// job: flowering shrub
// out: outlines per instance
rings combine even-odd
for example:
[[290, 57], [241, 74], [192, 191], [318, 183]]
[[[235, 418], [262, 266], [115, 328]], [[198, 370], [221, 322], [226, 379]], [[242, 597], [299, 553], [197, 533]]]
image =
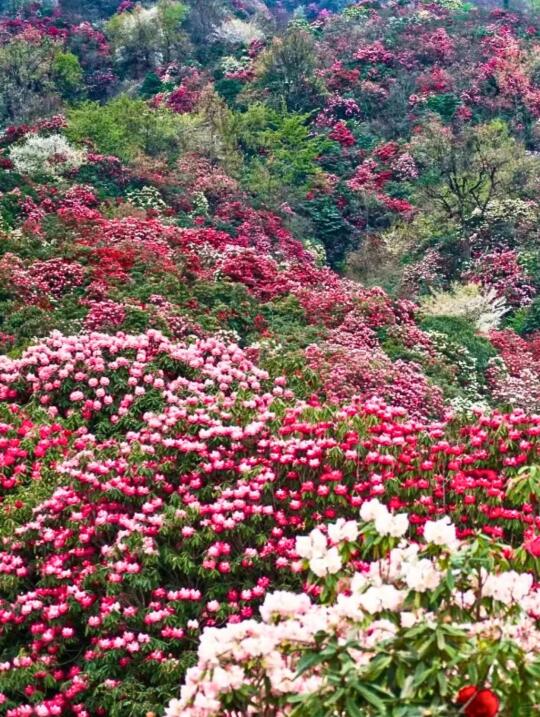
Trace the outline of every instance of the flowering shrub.
[[534, 340], [529, 342], [508, 329], [502, 331], [498, 331], [490, 333], [490, 339], [501, 355], [492, 359], [488, 374], [488, 379], [491, 385], [491, 390], [497, 401], [501, 404], [512, 406], [520, 405], [532, 412], [538, 411], [540, 406], [540, 380], [538, 358], [534, 348]]
[[46, 291], [46, 293], [56, 298], [77, 287], [82, 286], [85, 280], [85, 270], [83, 266], [75, 262], [68, 262], [57, 259], [52, 259], [45, 261], [39, 261], [32, 264], [28, 270], [30, 281]]
[[[345, 341], [351, 335], [344, 332], [338, 337], [333, 331], [333, 340], [320, 346], [314, 345], [307, 348], [306, 355], [310, 366], [323, 383], [323, 388], [328, 398], [337, 401], [354, 396], [368, 398], [379, 395], [389, 402], [406, 408], [412, 415], [423, 417], [433, 417], [442, 415], [444, 405], [442, 393], [437, 387], [430, 385], [423, 374], [420, 366], [412, 363], [399, 360], [392, 363], [383, 352], [368, 343], [361, 347], [347, 347]], [[342, 344], [336, 342], [342, 340]]]
[[111, 300], [104, 300], [100, 301], [89, 301], [89, 311], [84, 321], [84, 326], [87, 331], [94, 331], [115, 330], [123, 324], [126, 317], [126, 312], [123, 305]]
[[454, 286], [452, 292], [433, 291], [431, 295], [426, 297], [422, 301], [422, 309], [427, 316], [453, 316], [467, 318], [474, 323], [478, 331], [485, 332], [498, 328], [501, 319], [507, 313], [508, 309], [504, 298], [497, 295], [496, 289], [492, 288], [483, 292], [474, 284]]
[[347, 126], [345, 122], [341, 120], [336, 123], [329, 134], [330, 138], [334, 140], [344, 147], [351, 147], [356, 144], [356, 140], [354, 136]]
[[539, 31], [534, 15], [445, 0], [428, 3], [349, 3], [321, 0], [300, 7], [297, 1], [89, 2], [21, 3], [17, 17], [0, 18], [0, 115], [11, 122], [0, 135], [0, 530], [0, 712], [7, 717], [147, 717], [183, 715], [265, 716], [520, 717], [538, 712], [540, 675], [538, 655], [540, 344], [537, 328], [538, 255]]
[[510, 374], [503, 362], [493, 361], [488, 373], [488, 378], [493, 396], [500, 405], [511, 406], [521, 405], [527, 410], [533, 412], [540, 410], [540, 377], [537, 371], [526, 368], [522, 369], [516, 374]]
[[219, 41], [233, 45], [243, 45], [248, 46], [255, 42], [263, 40], [265, 35], [263, 31], [253, 22], [245, 22], [238, 18], [233, 18], [223, 22], [214, 32], [214, 37]]
[[126, 195], [127, 200], [136, 207], [147, 210], [154, 210], [158, 212], [162, 211], [167, 207], [156, 187], [146, 186], [140, 189], [128, 191]]
[[[18, 480], [6, 484], [7, 496], [0, 508], [13, 527], [2, 539], [0, 557], [3, 589], [0, 614], [6, 639], [2, 645], [3, 692], [9, 717], [27, 714], [29, 709], [116, 715], [154, 711], [170, 697], [189, 663], [200, 629], [249, 620], [270, 588], [300, 590], [303, 583], [294, 538], [339, 517], [350, 521], [364, 503], [378, 497], [394, 511], [407, 512], [389, 532], [409, 530], [413, 538], [430, 531], [429, 522], [450, 515], [460, 540], [482, 529], [483, 535], [510, 541], [523, 564], [529, 564], [540, 521], [529, 498], [537, 479], [531, 467], [538, 459], [539, 418], [518, 412], [428, 424], [408, 418], [404, 409], [386, 407], [380, 400], [358, 401], [343, 407], [296, 400], [283, 377], [272, 378], [249, 358], [251, 351], [208, 337], [189, 344], [172, 342], [156, 330], [138, 336], [91, 334], [71, 338], [56, 334], [17, 357], [0, 359], [0, 395], [15, 416], [39, 411], [38, 427], [28, 432], [50, 455], [40, 472], [11, 468]], [[334, 552], [312, 567], [323, 575], [346, 562]], [[28, 458], [14, 441], [10, 453], [25, 467]], [[7, 439], [12, 442], [19, 418], [8, 422]], [[39, 450], [25, 438], [24, 452]]]
[[390, 211], [409, 217], [414, 211], [413, 205], [405, 199], [389, 195], [387, 191], [388, 183], [392, 181], [397, 182], [415, 178], [417, 174], [415, 161], [409, 153], [400, 154], [400, 146], [395, 142], [388, 142], [376, 148], [372, 156], [364, 160], [356, 169], [355, 173], [347, 182], [347, 187], [354, 192], [380, 203]]
[[20, 144], [13, 146], [10, 150], [10, 158], [16, 170], [21, 174], [40, 175], [55, 178], [79, 168], [86, 161], [84, 152], [73, 147], [63, 135], [55, 134], [44, 137], [36, 134], [31, 134]]
[[382, 714], [399, 704], [399, 714], [413, 715], [428, 711], [438, 715], [455, 715], [458, 711], [470, 717], [495, 717], [502, 708], [507, 715], [534, 708], [539, 699], [540, 635], [537, 622], [540, 596], [531, 573], [519, 573], [509, 568], [507, 547], [482, 539], [458, 542], [455, 528], [447, 517], [426, 523], [422, 543], [403, 541], [409, 525], [407, 514], [392, 514], [375, 499], [361, 508], [362, 523], [341, 520], [296, 539], [295, 551], [311, 571], [304, 593], [280, 591], [267, 594], [259, 610], [261, 618], [219, 628], [207, 628], [201, 636], [197, 665], [188, 670], [179, 700], [170, 701], [165, 717], [231, 715], [241, 712], [277, 715]]
[[529, 305], [537, 292], [531, 283], [531, 279], [520, 265], [515, 251], [509, 250], [501, 252], [482, 254], [474, 263], [467, 275], [468, 280], [477, 283], [488, 289], [492, 289], [498, 297], [503, 297], [509, 306], [521, 307]]

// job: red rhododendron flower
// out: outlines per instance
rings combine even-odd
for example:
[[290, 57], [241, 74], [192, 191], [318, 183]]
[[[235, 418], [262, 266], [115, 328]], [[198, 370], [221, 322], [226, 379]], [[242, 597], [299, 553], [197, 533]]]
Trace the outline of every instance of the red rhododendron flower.
[[499, 698], [491, 690], [487, 689], [478, 690], [475, 686], [469, 685], [462, 688], [458, 694], [456, 702], [461, 705], [465, 705], [464, 714], [468, 717], [496, 717], [499, 711], [500, 703]]
[[528, 553], [534, 557], [540, 557], [540, 536], [537, 536], [525, 541], [524, 546]]
[[461, 705], [471, 701], [472, 697], [476, 694], [477, 690], [475, 686], [471, 685], [467, 685], [460, 690], [456, 699], [457, 703]]

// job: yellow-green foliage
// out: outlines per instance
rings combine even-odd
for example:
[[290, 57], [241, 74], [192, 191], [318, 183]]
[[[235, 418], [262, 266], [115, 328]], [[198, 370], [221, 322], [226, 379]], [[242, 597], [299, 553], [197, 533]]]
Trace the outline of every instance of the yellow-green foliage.
[[163, 155], [168, 158], [174, 158], [179, 152], [186, 137], [191, 134], [196, 120], [178, 115], [166, 109], [153, 109], [143, 100], [130, 98], [123, 94], [106, 105], [95, 102], [86, 102], [69, 111], [67, 134], [72, 141], [79, 142], [90, 140], [100, 152], [114, 155], [126, 161], [133, 161], [140, 153], [152, 156]]

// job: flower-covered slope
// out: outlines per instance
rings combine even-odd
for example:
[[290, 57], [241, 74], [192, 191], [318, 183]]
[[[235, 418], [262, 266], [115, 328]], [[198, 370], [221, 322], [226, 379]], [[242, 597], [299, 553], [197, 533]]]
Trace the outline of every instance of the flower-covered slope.
[[[83, 330], [139, 332], [153, 326], [176, 338], [232, 329], [243, 344], [274, 341], [295, 351], [329, 399], [377, 393], [419, 415], [441, 416], [443, 397], [456, 405], [493, 404], [537, 410], [540, 404], [537, 345], [537, 80], [538, 32], [534, 16], [459, 4], [313, 3], [301, 10], [287, 3], [220, 3], [192, 4], [164, 0], [146, 8], [127, 3], [89, 3], [87, 18], [76, 18], [70, 3], [25, 5], [17, 15], [2, 19], [1, 58], [7, 79], [0, 98], [3, 130], [0, 163], [2, 247], [2, 344], [6, 350], [57, 329], [71, 335]], [[337, 277], [325, 264], [387, 290], [365, 289]], [[32, 57], [40, 58], [44, 73], [35, 83], [25, 69]], [[420, 312], [402, 299], [420, 303]]]
[[[356, 714], [377, 715], [389, 713], [412, 714], [465, 715], [469, 717], [494, 717], [500, 713], [516, 715], [535, 710], [538, 697], [538, 591], [531, 574], [508, 569], [508, 547], [478, 540], [471, 545], [456, 540], [456, 528], [447, 517], [426, 523], [423, 544], [401, 540], [408, 528], [407, 514], [393, 515], [376, 499], [364, 504], [361, 513], [364, 523], [340, 520], [295, 540], [300, 570], [310, 569], [306, 593], [279, 591], [268, 594], [260, 608], [260, 619], [204, 630], [199, 647], [197, 665], [189, 669], [179, 699], [172, 700], [166, 712], [167, 717], [220, 715], [230, 707], [263, 713], [270, 705], [275, 714], [317, 715], [332, 714]], [[491, 676], [490, 688], [478, 683], [480, 674]], [[378, 560], [356, 560], [351, 567], [351, 557], [363, 558], [378, 552]], [[512, 694], [513, 699], [500, 699], [500, 693]], [[321, 596], [314, 603], [308, 592]]]
[[[540, 521], [535, 502], [540, 419], [519, 413], [497, 414], [466, 423], [456, 419], [428, 424], [407, 417], [404, 409], [388, 407], [376, 400], [335, 407], [297, 400], [284, 377], [272, 378], [254, 363], [257, 353], [210, 337], [186, 344], [173, 342], [155, 330], [139, 335], [89, 334], [71, 338], [56, 334], [14, 359], [4, 358], [1, 365], [3, 474], [2, 491], [1, 601], [3, 698], [8, 715], [45, 714], [138, 714], [158, 710], [173, 694], [192, 658], [200, 629], [250, 619], [269, 590], [303, 588], [295, 536], [340, 518], [352, 519], [375, 496], [395, 511], [407, 511], [412, 538], [428, 530], [426, 521], [449, 515], [456, 521], [458, 538], [467, 540], [479, 529], [488, 540], [507, 540], [513, 565], [535, 569]], [[329, 563], [312, 568], [326, 573]]]
[[204, 717], [260, 714], [266, 717], [457, 717], [520, 717], [538, 712], [540, 673], [538, 654], [540, 367], [538, 288], [539, 25], [533, 13], [481, 8], [457, 2], [223, 2], [219, 0], [132, 2], [13, 3], [0, 23], [0, 337], [0, 710], [7, 717]]
[[[22, 128], [23, 145], [6, 131], [3, 139], [13, 157], [4, 174], [18, 185], [3, 195], [16, 229], [6, 229], [0, 269], [3, 284], [1, 340], [5, 350], [19, 352], [34, 336], [43, 336], [55, 329], [71, 335], [82, 331], [133, 332], [154, 328], [176, 339], [192, 336], [202, 338], [223, 330], [245, 345], [256, 343], [266, 362], [294, 374], [305, 398], [314, 392], [333, 401], [356, 395], [368, 398], [377, 395], [419, 416], [440, 417], [444, 412], [444, 398], [461, 407], [493, 403], [535, 409], [540, 399], [533, 337], [525, 342], [509, 329], [496, 333], [478, 332], [464, 317], [448, 318], [443, 305], [442, 318], [425, 316], [414, 303], [342, 278], [321, 263], [314, 247], [295, 238], [284, 220], [275, 213], [250, 206], [250, 197], [225, 173], [204, 163], [194, 177], [182, 163], [180, 174], [170, 171], [157, 176], [126, 166], [113, 157], [83, 152], [79, 168], [65, 166], [66, 157], [55, 152], [65, 121], [55, 118], [31, 129]], [[40, 159], [36, 179], [20, 171], [33, 171], [14, 150], [38, 139], [49, 154]], [[43, 167], [48, 156], [63, 177], [53, 183]], [[479, 316], [489, 316], [490, 306], [479, 296]], [[468, 295], [463, 306], [470, 312], [474, 302]], [[105, 193], [87, 182], [106, 183]]]

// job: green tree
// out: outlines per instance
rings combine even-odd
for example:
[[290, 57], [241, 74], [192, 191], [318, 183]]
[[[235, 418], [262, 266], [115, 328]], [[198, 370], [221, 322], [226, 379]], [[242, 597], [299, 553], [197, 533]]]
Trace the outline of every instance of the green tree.
[[177, 156], [181, 145], [182, 118], [167, 110], [150, 108], [144, 100], [131, 98], [122, 95], [105, 105], [94, 102], [86, 102], [69, 111], [66, 135], [75, 142], [91, 141], [100, 152], [116, 155], [125, 161], [132, 161], [140, 154], [155, 156], [162, 155], [171, 160]]
[[106, 23], [105, 30], [115, 53], [117, 62], [125, 73], [135, 77], [140, 77], [160, 65], [177, 59], [185, 54], [187, 38], [181, 27], [188, 13], [188, 7], [182, 3], [171, 0], [160, 0], [157, 4], [148, 8], [138, 5], [130, 11], [115, 15]]
[[294, 196], [303, 196], [311, 180], [321, 172], [316, 160], [329, 143], [323, 136], [312, 134], [308, 123], [310, 115], [306, 114], [279, 112], [261, 103], [252, 105], [245, 113], [236, 116], [236, 130], [238, 142], [245, 152], [247, 164], [246, 186], [256, 187], [277, 202], [289, 201]]
[[[71, 19], [75, 22], [82, 19], [87, 20], [96, 21], [102, 18], [110, 17], [118, 8], [120, 4], [120, 0], [95, 0], [83, 2], [80, 0], [60, 0], [60, 5], [62, 16]], [[12, 0], [16, 2], [20, 2], [23, 0]]]
[[149, 72], [146, 76], [140, 88], [139, 93], [142, 98], [148, 99], [152, 97], [163, 89], [163, 84], [159, 77], [153, 72]]
[[317, 77], [318, 62], [314, 39], [310, 33], [301, 28], [292, 27], [283, 37], [275, 38], [268, 49], [261, 54], [256, 68], [257, 76], [257, 86], [268, 95], [268, 101], [274, 108], [280, 108], [284, 105], [289, 111], [297, 112], [313, 109], [320, 103], [324, 90], [323, 84]]
[[426, 126], [422, 134], [413, 140], [412, 147], [415, 156], [422, 170], [422, 180], [419, 193], [432, 202], [450, 218], [462, 223], [471, 218], [474, 213], [483, 216], [490, 202], [498, 196], [506, 196], [517, 187], [526, 169], [527, 161], [523, 148], [510, 134], [506, 124], [498, 119], [482, 125], [470, 126], [454, 131], [433, 118]]
[[56, 59], [61, 52], [60, 45], [48, 38], [43, 38], [38, 42], [31, 43], [19, 38], [15, 38], [0, 47], [0, 76], [2, 80], [0, 84], [0, 121], [27, 121], [39, 116], [43, 116], [59, 107], [61, 100], [55, 80], [54, 68]]
[[336, 269], [343, 269], [342, 265], [348, 250], [352, 248], [353, 238], [353, 227], [347, 222], [331, 197], [324, 195], [319, 195], [310, 201], [304, 202], [303, 209], [304, 214], [308, 216], [311, 222], [312, 230], [317, 239], [323, 244], [329, 265]]
[[74, 99], [80, 92], [82, 88], [83, 76], [83, 72], [77, 56], [70, 52], [59, 52], [54, 59], [52, 65], [52, 72], [55, 83], [64, 98], [69, 99]]
[[162, 44], [165, 62], [170, 62], [176, 58], [176, 50], [179, 44], [182, 50], [185, 46], [185, 41], [186, 37], [181, 28], [189, 13], [189, 9], [184, 3], [171, 0], [161, 0], [158, 3], [158, 12], [160, 27], [162, 35]]
[[478, 226], [487, 219], [494, 201], [516, 197], [526, 198], [534, 192], [533, 182], [537, 160], [526, 155], [524, 146], [512, 137], [505, 122], [499, 119], [479, 125], [470, 125], [457, 129], [445, 126], [437, 119], [432, 119], [410, 145], [420, 170], [420, 178], [416, 184], [414, 203], [421, 208], [433, 226], [442, 225], [447, 227], [446, 235], [454, 238], [442, 247], [444, 254], [450, 258], [454, 264], [470, 260], [472, 248], [470, 238]]
[[189, 33], [194, 43], [205, 45], [213, 30], [225, 16], [223, 0], [189, 0], [190, 7], [187, 25]]

